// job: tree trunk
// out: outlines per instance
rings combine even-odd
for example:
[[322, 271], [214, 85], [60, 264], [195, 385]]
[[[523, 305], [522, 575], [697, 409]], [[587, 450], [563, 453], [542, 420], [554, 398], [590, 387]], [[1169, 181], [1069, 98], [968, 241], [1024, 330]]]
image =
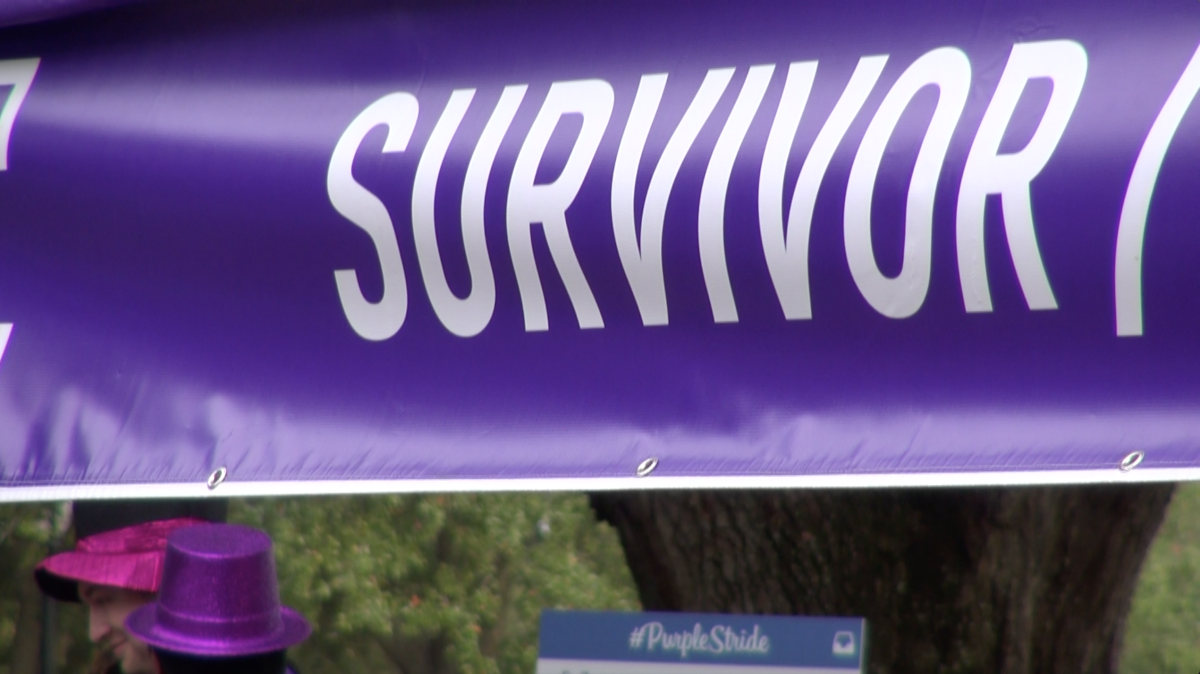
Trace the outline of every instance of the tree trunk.
[[877, 674], [977, 673], [982, 674], [1109, 674], [1117, 671], [1123, 628], [1141, 564], [1170, 502], [1173, 485], [952, 490], [636, 492], [592, 495], [597, 515], [616, 526], [646, 610], [859, 616], [869, 620], [868, 670]]
[[404, 636], [399, 620], [394, 617], [392, 634], [390, 639], [379, 637], [378, 642], [386, 655], [402, 674], [457, 674], [452, 660], [446, 656], [450, 643], [444, 634], [415, 636]]

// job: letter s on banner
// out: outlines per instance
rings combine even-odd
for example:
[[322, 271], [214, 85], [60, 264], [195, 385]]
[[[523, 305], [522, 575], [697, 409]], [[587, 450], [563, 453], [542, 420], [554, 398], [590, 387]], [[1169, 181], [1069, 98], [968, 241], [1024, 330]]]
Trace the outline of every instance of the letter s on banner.
[[[940, 48], [926, 53], [904, 71], [882, 102], [861, 143], [850, 174], [845, 200], [844, 238], [847, 260], [855, 282], [865, 299], [882, 315], [899, 319], [910, 317], [922, 306], [927, 293], [930, 277], [934, 199], [944, 159], [970, 89], [971, 69], [966, 55], [958, 48]], [[871, 241], [871, 210], [874, 187], [885, 149], [903, 113], [918, 92], [930, 84], [939, 88], [938, 102], [922, 142], [910, 181], [905, 218], [902, 270], [896, 278], [886, 278], [878, 268]]]
[[371, 303], [363, 296], [355, 269], [335, 270], [335, 279], [344, 312], [353, 329], [363, 338], [374, 341], [385, 340], [394, 335], [403, 324], [407, 309], [407, 289], [403, 266], [392, 221], [384, 204], [373, 194], [353, 179], [352, 166], [357, 150], [368, 133], [381, 124], [388, 126], [388, 135], [382, 151], [386, 153], [405, 151], [414, 129], [419, 109], [417, 99], [409, 93], [393, 93], [381, 98], [370, 105], [352, 121], [337, 143], [330, 160], [327, 177], [327, 190], [331, 203], [340, 214], [366, 232], [374, 244], [382, 272], [383, 294], [379, 302]]
[[[1030, 310], [1056, 309], [1057, 305], [1039, 252], [1031, 209], [1029, 185], [1045, 166], [1054, 152], [1079, 99], [1088, 69], [1087, 53], [1079, 43], [1067, 39], [1014, 45], [991, 102], [985, 113], [964, 167], [957, 209], [957, 255], [964, 305], [968, 312], [990, 312], [992, 308], [986, 268], [983, 233], [986, 197], [991, 194], [1001, 194], [1005, 232], [1020, 285]], [[1037, 78], [1050, 78], [1054, 88], [1042, 119], [1025, 148], [1013, 154], [999, 155], [999, 147], [1028, 81]]]

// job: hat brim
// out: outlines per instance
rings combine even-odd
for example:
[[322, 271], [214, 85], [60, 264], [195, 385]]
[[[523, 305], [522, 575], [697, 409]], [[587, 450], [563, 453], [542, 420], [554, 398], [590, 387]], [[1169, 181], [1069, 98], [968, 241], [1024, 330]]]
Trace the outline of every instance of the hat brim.
[[256, 639], [204, 639], [183, 635], [166, 630], [157, 624], [157, 605], [149, 604], [134, 611], [126, 620], [126, 629], [132, 636], [156, 649], [183, 654], [210, 657], [230, 657], [256, 655], [285, 649], [303, 641], [311, 634], [311, 627], [299, 613], [288, 607], [281, 607], [282, 630], [267, 637]]
[[54, 555], [42, 561], [34, 572], [35, 578], [41, 590], [49, 597], [63, 602], [80, 602], [78, 583], [82, 582], [141, 592], [156, 592], [164, 552], [157, 551], [133, 553], [107, 554], [70, 551]]
[[42, 593], [52, 599], [60, 602], [77, 603], [81, 602], [78, 592], [78, 580], [66, 578], [50, 572], [43, 568], [39, 568], [34, 571], [35, 579]]

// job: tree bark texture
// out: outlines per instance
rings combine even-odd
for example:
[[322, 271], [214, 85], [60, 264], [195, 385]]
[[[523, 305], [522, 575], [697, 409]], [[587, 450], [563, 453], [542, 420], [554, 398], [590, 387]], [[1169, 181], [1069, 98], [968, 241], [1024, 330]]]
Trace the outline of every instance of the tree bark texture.
[[1172, 496], [1173, 485], [1107, 486], [953, 490], [829, 490], [645, 492], [594, 494], [591, 498], [598, 515], [617, 528], [645, 610], [866, 617], [869, 621], [868, 670], [875, 674], [1109, 674], [1117, 671], [1123, 628], [1140, 568]]

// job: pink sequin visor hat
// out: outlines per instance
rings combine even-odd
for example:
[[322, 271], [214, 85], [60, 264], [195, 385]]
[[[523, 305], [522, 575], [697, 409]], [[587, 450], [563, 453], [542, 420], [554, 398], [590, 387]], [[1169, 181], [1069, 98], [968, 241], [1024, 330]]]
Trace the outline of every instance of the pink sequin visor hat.
[[60, 601], [80, 602], [78, 583], [82, 582], [150, 593], [158, 592], [161, 583], [168, 536], [176, 530], [204, 523], [214, 519], [224, 520], [226, 504], [222, 503], [217, 507], [196, 507], [186, 501], [77, 503], [75, 507], [77, 544], [73, 550], [53, 555], [40, 563], [34, 573], [38, 585], [47, 596]]

